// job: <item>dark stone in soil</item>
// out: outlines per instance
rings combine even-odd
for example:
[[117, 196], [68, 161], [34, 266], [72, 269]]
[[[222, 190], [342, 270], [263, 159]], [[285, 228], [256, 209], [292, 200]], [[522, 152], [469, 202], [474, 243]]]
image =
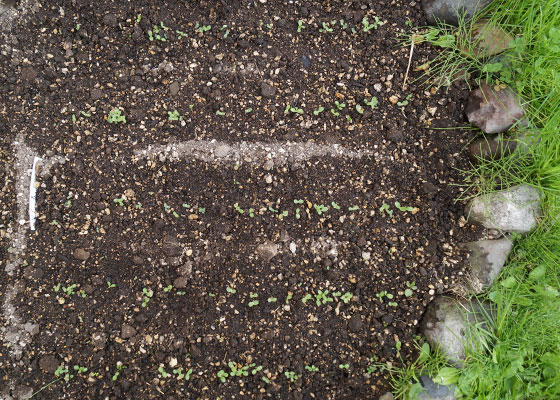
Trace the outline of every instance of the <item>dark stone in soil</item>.
[[276, 88], [273, 86], [265, 82], [264, 81], [261, 85], [261, 94], [263, 97], [270, 98], [275, 96], [276, 92]]
[[90, 257], [90, 253], [84, 249], [82, 248], [78, 248], [74, 250], [73, 256], [74, 258], [81, 261], [85, 261]]
[[98, 100], [99, 99], [103, 97], [103, 93], [102, 90], [96, 88], [92, 88], [90, 91], [90, 97], [92, 101]]
[[113, 14], [108, 14], [103, 17], [103, 21], [107, 26], [114, 27], [117, 25], [118, 21], [117, 22], [117, 17]]
[[132, 337], [136, 335], [136, 330], [130, 325], [125, 323], [125, 324], [122, 325], [121, 333], [121, 337], [124, 339], [127, 339]]
[[57, 368], [59, 364], [59, 363], [56, 357], [52, 355], [46, 355], [41, 358], [39, 362], [39, 365], [41, 369], [50, 374], [50, 373], [54, 373], [54, 372]]
[[348, 327], [351, 332], [356, 333], [360, 331], [362, 329], [363, 325], [362, 319], [360, 314], [355, 314], [354, 313], [348, 322]]

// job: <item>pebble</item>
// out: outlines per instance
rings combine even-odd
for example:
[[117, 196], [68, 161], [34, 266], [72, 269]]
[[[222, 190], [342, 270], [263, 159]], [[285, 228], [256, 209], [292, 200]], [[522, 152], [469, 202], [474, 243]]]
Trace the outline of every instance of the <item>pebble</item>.
[[276, 93], [276, 88], [273, 86], [265, 82], [264, 81], [261, 85], [261, 95], [264, 97], [269, 98], [273, 97]]
[[94, 333], [92, 336], [92, 342], [96, 348], [100, 349], [104, 349], [106, 345], [107, 339], [107, 335], [104, 333]]
[[360, 314], [354, 314], [352, 316], [348, 322], [348, 327], [351, 332], [356, 333], [360, 331], [363, 327], [363, 323]]
[[271, 160], [267, 160], [264, 165], [264, 169], [268, 171], [272, 170], [274, 167], [274, 162]]
[[304, 55], [301, 57], [301, 61], [303, 65], [306, 69], [310, 67], [312, 63], [312, 62], [311, 58], [305, 55]]
[[390, 392], [388, 392], [380, 396], [378, 400], [393, 400], [394, 398], [393, 394]]
[[117, 18], [114, 14], [106, 14], [103, 18], [103, 20], [104, 24], [111, 27], [115, 27], [117, 24], [118, 23]]
[[214, 149], [214, 154], [216, 158], [223, 158], [227, 156], [230, 152], [231, 151], [231, 147], [230, 146], [226, 144], [222, 144], [222, 145], [217, 146], [215, 150]]
[[76, 248], [73, 254], [73, 257], [78, 260], [85, 261], [90, 257], [90, 253], [84, 249], [82, 248]]
[[103, 93], [102, 90], [96, 88], [92, 88], [91, 90], [90, 88], [90, 99], [93, 101], [97, 100], [103, 97]]
[[56, 357], [52, 355], [46, 355], [41, 358], [39, 362], [39, 365], [41, 369], [48, 373], [54, 373], [54, 372], [58, 367], [59, 363]]
[[272, 176], [269, 174], [268, 173], [265, 177], [265, 181], [267, 184], [271, 184], [273, 180]]
[[188, 277], [184, 276], [179, 276], [181, 277], [178, 277], [174, 280], [173, 285], [176, 288], [181, 289], [186, 288], [188, 281]]
[[274, 243], [268, 242], [257, 246], [256, 253], [263, 259], [268, 262], [278, 254], [278, 245]]
[[124, 323], [122, 326], [121, 332], [121, 336], [123, 339], [127, 339], [132, 337], [136, 335], [136, 331], [131, 325]]
[[481, 10], [489, 4], [491, 0], [422, 0], [422, 6], [429, 24], [436, 24], [440, 21], [452, 25], [458, 25], [459, 18], [458, 9], [465, 14], [465, 20], [470, 20], [477, 12]]

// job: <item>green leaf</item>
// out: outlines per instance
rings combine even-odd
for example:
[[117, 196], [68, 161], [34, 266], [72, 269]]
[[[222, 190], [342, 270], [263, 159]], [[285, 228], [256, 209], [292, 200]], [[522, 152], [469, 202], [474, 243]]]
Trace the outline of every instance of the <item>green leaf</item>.
[[482, 72], [491, 73], [497, 72], [502, 70], [503, 66], [502, 64], [498, 62], [499, 63], [493, 63], [485, 64], [482, 69]]
[[500, 283], [502, 287], [507, 288], [512, 288], [516, 283], [516, 281], [514, 277], [511, 276], [504, 280]]
[[430, 347], [428, 343], [426, 341], [422, 346], [418, 358], [418, 362], [422, 363], [426, 362], [429, 358], [430, 354]]
[[438, 383], [438, 384], [447, 386], [453, 384], [457, 382], [459, 377], [459, 371], [457, 368], [449, 367], [444, 367], [440, 369], [438, 375], [434, 378], [434, 382]]
[[546, 271], [546, 266], [542, 265], [541, 265], [537, 267], [529, 274], [529, 280], [533, 281], [543, 277], [545, 275]]
[[448, 35], [443, 35], [438, 38], [438, 39], [433, 41], [432, 43], [437, 46], [444, 48], [449, 48], [454, 46], [455, 44], [455, 36], [451, 34], [446, 34]]
[[408, 394], [408, 398], [411, 399], [418, 399], [418, 397], [423, 391], [424, 390], [421, 384], [417, 382], [411, 386], [410, 387]]

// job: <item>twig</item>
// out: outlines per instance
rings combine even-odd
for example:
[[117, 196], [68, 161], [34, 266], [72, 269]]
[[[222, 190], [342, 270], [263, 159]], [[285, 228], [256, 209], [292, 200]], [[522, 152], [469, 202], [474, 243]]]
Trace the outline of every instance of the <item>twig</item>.
[[411, 46], [409, 56], [408, 64], [405, 76], [402, 87], [402, 90], [404, 90], [406, 86], [406, 83], [408, 78], [409, 72], [411, 65], [412, 58], [414, 47], [415, 39], [415, 35], [412, 35]]

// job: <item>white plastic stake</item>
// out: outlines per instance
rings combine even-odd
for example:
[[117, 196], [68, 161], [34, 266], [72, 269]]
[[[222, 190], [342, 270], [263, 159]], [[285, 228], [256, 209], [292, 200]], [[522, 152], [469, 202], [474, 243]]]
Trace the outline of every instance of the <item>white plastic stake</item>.
[[36, 209], [35, 211], [36, 203], [36, 189], [35, 185], [36, 179], [36, 170], [37, 164], [41, 159], [38, 157], [34, 157], [31, 175], [29, 193], [29, 222], [30, 230], [35, 231]]

